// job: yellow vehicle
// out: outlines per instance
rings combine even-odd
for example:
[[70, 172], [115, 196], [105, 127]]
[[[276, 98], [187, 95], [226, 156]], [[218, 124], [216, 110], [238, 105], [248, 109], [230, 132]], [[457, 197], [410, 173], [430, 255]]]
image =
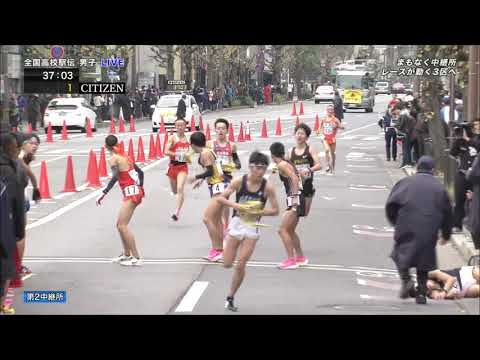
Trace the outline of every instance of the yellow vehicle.
[[372, 112], [375, 104], [375, 91], [373, 83], [374, 83], [368, 72], [364, 70], [343, 70], [337, 72], [335, 81], [336, 83], [336, 87], [341, 95], [342, 96], [345, 110], [351, 108], [364, 109], [368, 112]]

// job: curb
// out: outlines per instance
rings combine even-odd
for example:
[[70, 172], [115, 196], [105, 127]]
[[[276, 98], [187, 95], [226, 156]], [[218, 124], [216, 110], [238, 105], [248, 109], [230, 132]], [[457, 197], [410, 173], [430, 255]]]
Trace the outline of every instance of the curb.
[[[463, 231], [462, 233], [458, 233], [452, 234], [451, 239], [454, 246], [458, 251], [467, 263], [472, 256], [478, 255], [478, 251], [475, 248], [471, 236], [467, 232]], [[413, 176], [417, 171], [413, 168], [404, 168], [403, 170], [407, 176]]]

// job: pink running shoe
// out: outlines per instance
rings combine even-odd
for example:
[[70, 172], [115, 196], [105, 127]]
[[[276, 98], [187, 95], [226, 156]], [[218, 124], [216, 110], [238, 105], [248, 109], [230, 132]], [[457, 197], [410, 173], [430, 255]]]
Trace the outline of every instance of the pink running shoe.
[[300, 256], [302, 257], [296, 257], [295, 259], [296, 263], [300, 266], [304, 266], [308, 264], [309, 262], [309, 260], [304, 256]]
[[215, 249], [211, 249], [209, 252], [208, 257], [207, 255], [206, 259], [211, 262], [215, 262], [221, 259], [222, 259], [223, 255], [223, 251], [220, 251]]
[[284, 260], [284, 261], [277, 265], [279, 269], [286, 270], [293, 269], [297, 269], [299, 266], [296, 262], [295, 258], [291, 258]]

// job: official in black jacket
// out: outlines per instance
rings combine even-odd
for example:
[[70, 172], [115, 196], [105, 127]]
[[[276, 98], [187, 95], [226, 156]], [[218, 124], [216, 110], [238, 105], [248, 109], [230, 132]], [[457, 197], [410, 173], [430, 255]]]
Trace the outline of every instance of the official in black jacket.
[[[452, 227], [452, 210], [448, 196], [442, 184], [433, 177], [434, 161], [430, 156], [423, 156], [418, 162], [416, 175], [404, 178], [395, 184], [386, 203], [386, 215], [389, 222], [395, 227], [394, 238], [395, 243], [391, 256], [397, 267], [402, 283], [400, 297], [405, 298], [416, 295], [416, 302], [420, 304], [426, 304], [426, 287], [428, 272], [437, 268], [436, 253], [436, 246], [440, 229], [443, 237], [441, 245], [450, 239]], [[408, 271], [412, 267], [416, 268], [418, 287], [415, 295], [414, 284]]]
[[19, 147], [15, 137], [11, 134], [0, 134], [0, 202], [1, 206], [0, 217], [0, 305], [3, 309], [4, 292], [8, 287], [9, 280], [13, 278], [16, 274], [15, 263], [14, 259], [16, 247], [16, 241], [25, 237], [24, 189], [19, 182], [19, 178], [17, 172], [16, 161], [19, 151]]
[[185, 119], [186, 115], [186, 94], [183, 94], [181, 99], [179, 101], [177, 107], [177, 112], [176, 114], [177, 118]]

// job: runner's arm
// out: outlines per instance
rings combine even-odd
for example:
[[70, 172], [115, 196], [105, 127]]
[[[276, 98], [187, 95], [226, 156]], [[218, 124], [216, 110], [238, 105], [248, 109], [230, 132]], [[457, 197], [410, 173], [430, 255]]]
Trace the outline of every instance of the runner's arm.
[[449, 293], [449, 292], [453, 287], [455, 283], [456, 278], [440, 270], [435, 270], [428, 273], [428, 278], [444, 284], [443, 289], [445, 293]]
[[322, 168], [320, 160], [320, 158], [317, 151], [312, 147], [310, 147], [309, 150], [312, 157], [314, 161], [314, 166], [310, 168], [310, 170], [313, 174], [313, 172], [321, 170]]
[[270, 207], [269, 208], [265, 208], [262, 213], [262, 216], [277, 216], [279, 213], [279, 208], [278, 201], [276, 195], [275, 189], [272, 184], [267, 182], [266, 189], [267, 198], [269, 203], [270, 203]]
[[227, 199], [233, 194], [233, 193], [239, 191], [241, 185], [242, 179], [241, 177], [237, 177], [239, 178], [234, 178], [225, 191], [219, 196], [215, 197], [216, 201], [225, 206], [233, 208], [238, 210], [241, 208], [239, 204], [233, 201]]
[[289, 178], [291, 186], [291, 192], [294, 196], [299, 194], [299, 182], [300, 180], [298, 176], [296, 175], [291, 166], [288, 166], [288, 163], [284, 162], [277, 165], [277, 166], [279, 170], [285, 176]]
[[239, 157], [238, 158], [237, 148], [235, 144], [233, 144], [232, 147], [232, 158], [234, 163], [237, 170], [241, 169], [241, 163]]
[[200, 158], [204, 161], [201, 161], [206, 165], [203, 165], [206, 170], [202, 173], [195, 176], [195, 180], [208, 178], [209, 177], [213, 176], [214, 172], [213, 168], [214, 164], [214, 159], [213, 155], [210, 151], [208, 154], [200, 154]]
[[142, 169], [141, 171], [141, 167], [140, 169], [136, 164], [134, 164], [134, 168], [135, 170], [138, 174], [139, 179], [140, 183], [139, 186], [143, 186], [144, 182], [144, 173]]
[[173, 136], [172, 136], [168, 138], [167, 145], [165, 149], [165, 155], [170, 156], [175, 156], [175, 152], [172, 152], [171, 149], [174, 144], [173, 145], [174, 138], [173, 140]]
[[111, 166], [112, 173], [112, 177], [104, 190], [102, 191], [105, 195], [111, 190], [118, 180], [118, 171], [119, 173], [118, 164], [117, 166], [116, 164]]

